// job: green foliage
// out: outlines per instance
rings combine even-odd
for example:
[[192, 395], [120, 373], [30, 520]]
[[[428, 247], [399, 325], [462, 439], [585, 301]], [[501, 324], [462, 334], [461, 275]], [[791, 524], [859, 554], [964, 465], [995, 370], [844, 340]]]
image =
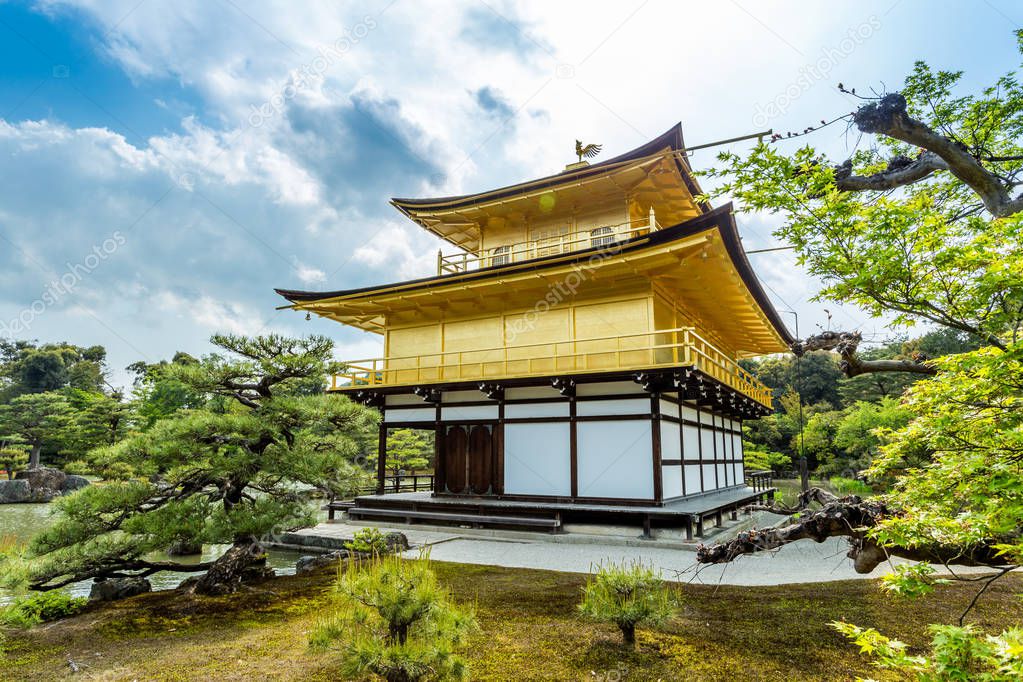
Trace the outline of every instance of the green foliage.
[[4, 444], [0, 441], [0, 466], [7, 472], [8, 480], [13, 479], [15, 473], [23, 469], [29, 463], [29, 452], [25, 447], [12, 444]]
[[839, 495], [853, 495], [866, 496], [872, 493], [871, 488], [861, 480], [835, 476], [828, 479], [828, 483], [833, 492]]
[[792, 391], [798, 392], [806, 404], [826, 403], [832, 408], [840, 407], [839, 388], [843, 375], [832, 354], [824, 352], [811, 352], [798, 359], [790, 355], [776, 355], [757, 360], [743, 360], [741, 364], [772, 390], [776, 399]]
[[31, 448], [29, 467], [38, 466], [41, 450], [44, 444], [60, 443], [66, 437], [68, 428], [72, 422], [73, 413], [71, 405], [61, 393], [53, 392], [29, 393], [17, 396], [5, 405], [0, 405], [0, 432], [14, 436]]
[[[1023, 542], [1019, 535], [1019, 524], [1023, 514], [1023, 480], [1018, 469], [1023, 450], [1023, 344], [1014, 344], [1005, 351], [989, 348], [936, 360], [940, 372], [934, 379], [915, 384], [907, 393], [906, 408], [917, 416], [906, 426], [885, 436], [888, 441], [869, 473], [878, 478], [898, 478], [888, 500], [903, 513], [885, 519], [875, 530], [877, 540], [916, 547], [939, 543], [961, 546], [966, 553], [979, 544], [992, 541], [1004, 543], [1004, 550], [1018, 562], [1023, 561]], [[911, 466], [921, 451], [936, 453], [924, 466]]]
[[372, 673], [392, 682], [412, 682], [418, 680], [464, 679], [467, 675], [464, 661], [453, 652], [477, 626], [473, 609], [453, 603], [448, 590], [440, 585], [426, 558], [408, 561], [392, 555], [373, 559], [366, 565], [350, 561], [340, 574], [335, 590], [336, 601], [333, 614], [318, 625], [310, 636], [311, 647], [340, 653], [344, 673], [352, 678]]
[[88, 602], [87, 598], [79, 597], [73, 597], [62, 591], [55, 590], [18, 598], [0, 611], [0, 621], [9, 626], [24, 628], [32, 627], [41, 623], [60, 619], [78, 614], [84, 609]]
[[344, 543], [345, 548], [351, 551], [368, 554], [377, 555], [383, 554], [387, 549], [387, 541], [385, 535], [375, 527], [366, 527], [354, 532], [352, 540]]
[[882, 589], [890, 593], [906, 597], [919, 597], [930, 593], [935, 585], [948, 583], [948, 580], [932, 577], [937, 572], [930, 564], [922, 563], [914, 564], [899, 564], [895, 566], [892, 572], [882, 577], [881, 582]]
[[386, 452], [386, 467], [396, 476], [402, 471], [413, 473], [417, 470], [429, 467], [434, 453], [434, 432], [421, 429], [395, 429], [388, 432]]
[[24, 341], [12, 342], [4, 340], [0, 342], [0, 404], [17, 396], [32, 393], [42, 393], [71, 388], [92, 392], [101, 392], [105, 382], [105, 368], [106, 350], [101, 346], [83, 347], [63, 342], [38, 346], [31, 342]]
[[321, 381], [331, 362], [332, 343], [319, 337], [297, 340], [273, 336], [254, 339], [215, 336], [213, 341], [241, 358], [232, 360], [212, 355], [199, 363], [175, 366], [168, 374], [188, 385], [190, 390], [224, 399], [227, 409], [218, 412], [207, 409], [182, 410], [119, 442], [93, 451], [89, 456], [90, 465], [107, 480], [102, 486], [92, 486], [56, 501], [57, 521], [32, 540], [17, 573], [40, 589], [100, 573], [144, 571], [152, 567], [146, 557], [177, 542], [193, 545], [251, 543], [272, 533], [315, 524], [315, 516], [309, 493], [316, 489], [331, 497], [353, 493], [364, 484], [365, 473], [356, 463], [379, 417], [376, 412], [338, 396], [307, 392], [310, 380]]
[[747, 471], [765, 470], [780, 471], [788, 470], [792, 465], [791, 455], [770, 451], [760, 444], [743, 442], [743, 451], [744, 464]]
[[972, 626], [933, 625], [929, 628], [932, 634], [931, 648], [928, 656], [913, 656], [908, 654], [906, 643], [889, 638], [871, 628], [863, 628], [843, 622], [832, 622], [832, 627], [858, 645], [862, 653], [872, 656], [877, 667], [909, 673], [922, 682], [1012, 682], [1023, 678], [1023, 629], [1011, 628], [996, 636], [984, 635]]
[[596, 621], [613, 623], [621, 630], [625, 645], [635, 646], [635, 627], [641, 624], [659, 625], [673, 616], [676, 609], [675, 596], [653, 569], [640, 563], [622, 564], [609, 563], [598, 567], [596, 573], [590, 576], [583, 590], [583, 599], [579, 606], [580, 613], [585, 617]]

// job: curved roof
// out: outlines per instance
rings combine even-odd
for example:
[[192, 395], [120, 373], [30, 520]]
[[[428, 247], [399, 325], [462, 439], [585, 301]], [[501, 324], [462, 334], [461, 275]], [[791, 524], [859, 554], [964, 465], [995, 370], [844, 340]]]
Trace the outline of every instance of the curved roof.
[[[380, 324], [370, 322], [378, 316], [371, 311], [381, 300], [395, 298], [400, 299], [454, 285], [463, 286], [484, 285], [488, 282], [502, 282], [505, 278], [532, 272], [540, 272], [587, 260], [602, 246], [569, 253], [481, 268], [477, 270], [356, 289], [321, 292], [280, 289], [274, 290], [300, 309], [309, 309], [342, 322], [369, 329]], [[743, 249], [731, 204], [727, 204], [690, 220], [623, 242], [616, 256], [625, 259], [715, 229], [721, 236], [722, 258], [727, 258], [745, 289], [762, 313], [768, 329], [772, 330], [775, 341], [762, 348], [758, 352], [781, 352], [793, 343], [794, 339], [763, 289]], [[710, 309], [714, 307], [715, 292], [703, 288], [699, 293], [701, 298], [706, 298]], [[715, 307], [728, 308], [722, 303]]]
[[[553, 175], [492, 190], [465, 195], [433, 198], [392, 198], [391, 203], [412, 220], [418, 212], [427, 210], [432, 211], [452, 210], [495, 200], [529, 191], [556, 187], [612, 171], [625, 164], [655, 155], [668, 149], [678, 152], [685, 150], [681, 121], [662, 134], [648, 142], [628, 152], [595, 164], [569, 169]], [[696, 195], [702, 193], [692, 176], [692, 171], [682, 154], [675, 154], [674, 158], [680, 172], [691, 194]], [[709, 207], [702, 207], [705, 212]]]

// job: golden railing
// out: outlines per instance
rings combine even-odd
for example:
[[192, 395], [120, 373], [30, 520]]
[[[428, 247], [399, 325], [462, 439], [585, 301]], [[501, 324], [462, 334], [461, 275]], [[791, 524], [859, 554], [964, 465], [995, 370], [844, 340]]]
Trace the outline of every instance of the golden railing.
[[454, 274], [496, 265], [503, 265], [538, 258], [567, 253], [593, 247], [611, 247], [615, 244], [660, 228], [652, 211], [647, 220], [633, 220], [625, 223], [596, 226], [574, 233], [504, 245], [490, 249], [485, 253], [464, 252], [446, 255], [440, 250], [437, 255], [437, 275]]
[[448, 351], [418, 355], [360, 360], [347, 363], [347, 371], [333, 377], [331, 391], [363, 387], [425, 384], [429, 383], [539, 376], [567, 373], [577, 374], [621, 370], [634, 370], [681, 366], [694, 368], [767, 406], [771, 406], [771, 391], [727, 355], [701, 336], [691, 326], [640, 333], [458, 351]]

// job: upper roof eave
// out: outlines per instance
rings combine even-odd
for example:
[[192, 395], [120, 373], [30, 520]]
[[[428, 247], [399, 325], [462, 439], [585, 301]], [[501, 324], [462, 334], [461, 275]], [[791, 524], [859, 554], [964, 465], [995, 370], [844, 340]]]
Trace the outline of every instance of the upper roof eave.
[[[612, 172], [624, 163], [650, 156], [667, 147], [676, 152], [682, 152], [685, 148], [681, 121], [664, 133], [637, 148], [623, 154], [589, 166], [568, 170], [549, 176], [496, 189], [464, 195], [434, 198], [392, 198], [390, 203], [409, 218], [414, 220], [416, 213], [446, 211], [496, 200], [525, 191], [555, 187], [593, 176]], [[674, 154], [674, 160], [687, 187], [693, 196], [700, 194], [700, 189], [692, 176], [692, 171], [682, 154]], [[700, 208], [705, 214], [710, 207], [700, 204]]]

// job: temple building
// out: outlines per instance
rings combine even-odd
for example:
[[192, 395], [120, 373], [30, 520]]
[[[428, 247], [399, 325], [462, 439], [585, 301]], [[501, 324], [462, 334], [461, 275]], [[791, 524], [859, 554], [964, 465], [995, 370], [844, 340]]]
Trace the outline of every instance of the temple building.
[[[552, 176], [469, 195], [427, 199], [393, 199], [391, 203], [413, 222], [451, 244], [455, 253], [438, 252], [435, 276], [346, 291], [317, 292], [278, 290], [291, 307], [383, 336], [383, 357], [349, 362], [347, 372], [334, 378], [330, 390], [378, 407], [382, 413], [377, 494], [359, 497], [348, 511], [350, 518], [557, 529], [570, 522], [642, 523], [646, 528], [675, 527], [699, 534], [705, 517], [731, 511], [765, 494], [765, 487], [749, 481], [743, 462], [741, 422], [771, 412], [771, 392], [738, 364], [739, 359], [787, 351], [792, 338], [764, 292], [745, 255], [730, 204], [714, 208], [696, 199], [701, 193], [688, 164], [680, 125], [628, 153], [591, 165], [583, 160]], [[435, 472], [430, 491], [386, 494], [384, 460], [388, 429], [412, 427], [435, 432]]]

